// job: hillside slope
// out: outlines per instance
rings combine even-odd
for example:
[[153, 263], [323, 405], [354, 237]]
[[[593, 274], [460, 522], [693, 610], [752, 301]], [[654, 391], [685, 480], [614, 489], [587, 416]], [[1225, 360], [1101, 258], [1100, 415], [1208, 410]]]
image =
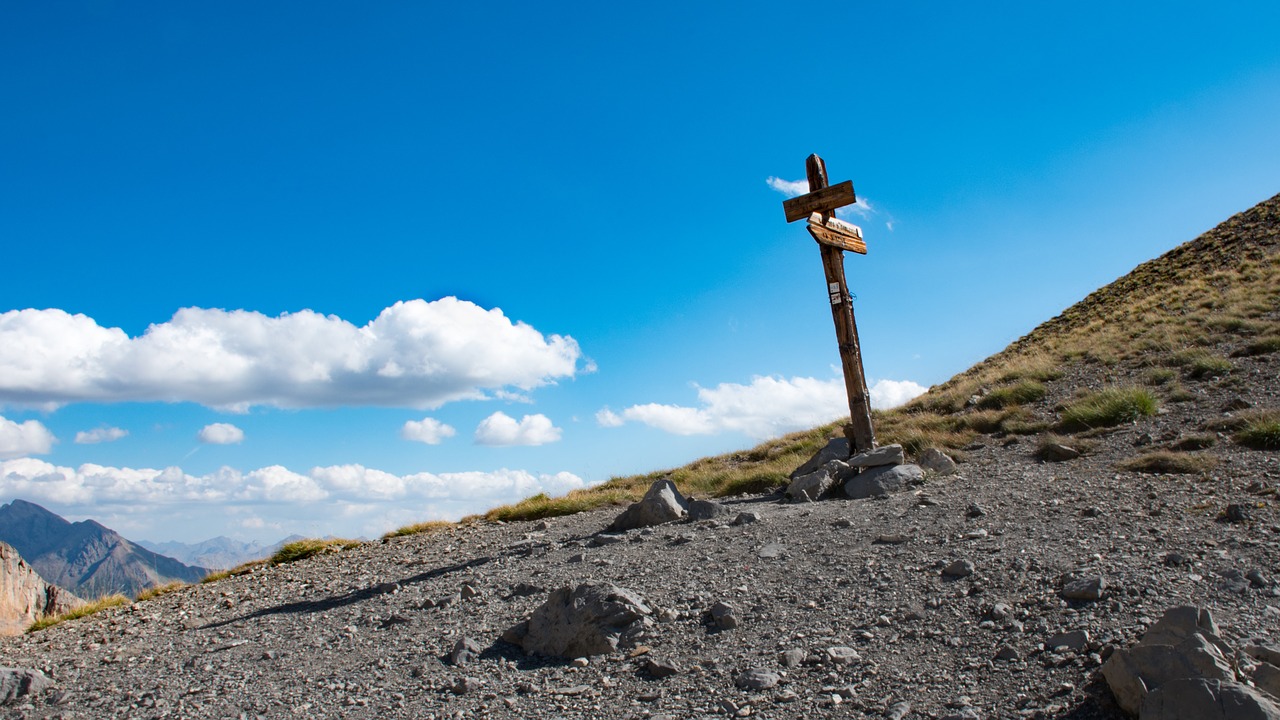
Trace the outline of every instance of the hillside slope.
[[[601, 535], [627, 497], [664, 475], [701, 494], [774, 487], [835, 429], [822, 428], [662, 473], [621, 479], [562, 499], [539, 498], [457, 525], [387, 539], [289, 565], [262, 567], [0, 643], [0, 663], [53, 670], [60, 687], [34, 700], [27, 717], [84, 716], [418, 718], [428, 717], [681, 718], [706, 717], [1123, 718], [1098, 670], [1109, 653], [1134, 643], [1168, 607], [1190, 603], [1211, 611], [1229, 644], [1280, 643], [1280, 511], [1280, 372], [1280, 201], [1277, 196], [1190, 244], [1144, 266], [903, 409], [876, 415], [881, 440], [948, 448], [961, 462], [956, 475], [927, 475], [921, 485], [877, 499], [791, 504], [768, 491], [725, 497], [725, 517]], [[499, 638], [560, 588], [590, 581], [614, 583], [643, 597], [655, 620], [631, 646], [578, 661], [531, 657]], [[447, 661], [460, 639], [471, 638], [479, 654], [460, 667]], [[738, 626], [721, 628], [708, 619], [718, 602], [733, 606]], [[770, 687], [744, 688], [741, 679], [751, 669], [777, 682]], [[1098, 592], [1071, 598], [1066, 591], [1075, 581], [1091, 581]], [[593, 506], [597, 508], [538, 522], [513, 520]]]
[[189, 566], [136, 545], [112, 530], [92, 520], [72, 523], [36, 504], [20, 499], [0, 507], [0, 540], [13, 546], [46, 581], [65, 588], [86, 599], [119, 592], [131, 596], [146, 588], [174, 581], [197, 582], [208, 572], [202, 568]]

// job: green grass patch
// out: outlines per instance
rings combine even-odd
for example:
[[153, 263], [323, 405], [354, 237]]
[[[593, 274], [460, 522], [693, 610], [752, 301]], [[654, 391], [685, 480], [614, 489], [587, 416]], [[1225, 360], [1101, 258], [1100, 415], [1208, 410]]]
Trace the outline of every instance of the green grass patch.
[[1256, 413], [1246, 419], [1243, 425], [1233, 436], [1235, 442], [1246, 447], [1261, 450], [1280, 450], [1280, 411], [1265, 411]]
[[1046, 390], [1043, 384], [1034, 380], [1024, 380], [1014, 385], [1000, 387], [993, 390], [978, 401], [978, 407], [982, 409], [1000, 409], [1021, 405], [1039, 400], [1045, 396]]
[[385, 539], [422, 534], [434, 534], [452, 529], [456, 526], [453, 522], [437, 520], [438, 521], [427, 521], [404, 526], [393, 531], [387, 533], [382, 537]]
[[1232, 353], [1233, 357], [1255, 356], [1274, 353], [1280, 351], [1280, 336], [1272, 336], [1250, 342], [1243, 347]]
[[1225, 358], [1210, 355], [1206, 355], [1194, 359], [1187, 367], [1188, 378], [1197, 379], [1212, 377], [1222, 377], [1229, 374], [1234, 367], [1230, 361]]
[[1119, 469], [1128, 471], [1151, 474], [1203, 474], [1209, 472], [1217, 464], [1214, 457], [1171, 451], [1159, 450], [1151, 452], [1117, 463]]
[[1209, 434], [1196, 434], [1183, 437], [1167, 446], [1170, 450], [1182, 452], [1203, 450], [1212, 447], [1216, 444], [1216, 436]]
[[135, 596], [134, 601], [141, 602], [172, 593], [187, 586], [184, 582], [175, 580], [169, 583], [144, 589]]
[[1154, 386], [1162, 386], [1174, 380], [1177, 376], [1176, 372], [1167, 368], [1153, 368], [1146, 373], [1144, 380], [1146, 384]]
[[280, 565], [299, 561], [322, 553], [333, 552], [357, 547], [362, 543], [352, 540], [331, 538], [329, 539], [306, 539], [289, 543], [283, 546], [266, 561], [271, 565]]
[[1062, 412], [1060, 425], [1064, 430], [1071, 431], [1113, 426], [1134, 421], [1142, 417], [1154, 415], [1158, 408], [1158, 403], [1154, 395], [1146, 389], [1129, 387], [1105, 389], [1088, 395], [1066, 407]]
[[34, 622], [26, 629], [26, 633], [33, 633], [61, 623], [95, 614], [109, 608], [130, 603], [130, 599], [120, 594], [112, 594], [88, 603], [63, 614], [42, 618]]

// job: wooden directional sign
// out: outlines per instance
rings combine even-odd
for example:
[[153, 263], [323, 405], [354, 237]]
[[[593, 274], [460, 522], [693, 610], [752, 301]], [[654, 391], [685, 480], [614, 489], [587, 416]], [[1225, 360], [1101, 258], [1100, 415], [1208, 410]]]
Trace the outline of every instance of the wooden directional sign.
[[829, 213], [837, 208], [857, 203], [852, 181], [845, 181], [836, 185], [828, 186], [782, 202], [788, 223], [805, 218], [814, 212]]
[[818, 243], [865, 255], [867, 251], [867, 247], [863, 239], [861, 228], [856, 225], [842, 221], [834, 217], [825, 217], [820, 213], [815, 212], [810, 217], [808, 223], [808, 229], [810, 233]]

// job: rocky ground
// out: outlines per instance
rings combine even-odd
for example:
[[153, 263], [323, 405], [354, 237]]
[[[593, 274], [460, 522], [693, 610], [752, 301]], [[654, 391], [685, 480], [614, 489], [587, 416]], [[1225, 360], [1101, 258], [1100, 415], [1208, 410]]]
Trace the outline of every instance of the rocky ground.
[[[565, 718], [724, 717], [1121, 717], [1098, 668], [1113, 648], [1130, 646], [1170, 606], [1190, 603], [1210, 609], [1228, 641], [1275, 636], [1280, 620], [1280, 523], [1273, 494], [1280, 483], [1280, 454], [1221, 443], [1206, 452], [1220, 463], [1209, 475], [1143, 475], [1114, 469], [1140, 445], [1173, 441], [1198, 428], [1244, 391], [1254, 406], [1280, 406], [1266, 356], [1244, 361], [1244, 374], [1261, 382], [1197, 385], [1197, 400], [1167, 404], [1161, 415], [1094, 436], [1090, 453], [1065, 463], [1038, 463], [1027, 438], [986, 436], [969, 448], [956, 476], [927, 475], [923, 484], [880, 499], [785, 503], [776, 495], [729, 499], [727, 516], [600, 536], [620, 510], [615, 508], [535, 523], [480, 523], [440, 534], [403, 537], [196, 586], [17, 638], [0, 644], [0, 663], [44, 670], [57, 685], [4, 708], [5, 717], [273, 718], [282, 717], [431, 718], [480, 716]], [[546, 599], [550, 590], [603, 580], [639, 593], [654, 611], [655, 623], [633, 645], [605, 655], [571, 660], [530, 656], [499, 638]], [[1102, 580], [1098, 599], [1068, 599], [1064, 589], [1076, 580]], [[478, 642], [480, 655], [457, 667], [447, 657], [462, 637]], [[738, 626], [722, 630], [708, 616], [718, 602], [732, 606]], [[742, 688], [751, 669], [765, 686]]]

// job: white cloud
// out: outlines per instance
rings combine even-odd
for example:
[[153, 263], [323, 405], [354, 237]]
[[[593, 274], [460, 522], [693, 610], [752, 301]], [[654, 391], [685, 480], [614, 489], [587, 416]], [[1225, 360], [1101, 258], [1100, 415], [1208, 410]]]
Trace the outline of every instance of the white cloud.
[[33, 454], [45, 454], [49, 453], [56, 438], [44, 425], [34, 419], [19, 423], [0, 417], [0, 459], [20, 457]]
[[243, 441], [244, 437], [243, 430], [234, 425], [226, 423], [215, 423], [206, 426], [200, 430], [197, 436], [200, 442], [207, 444], [216, 444], [220, 445], [237, 444]]
[[402, 427], [400, 434], [403, 439], [420, 442], [431, 445], [439, 444], [446, 438], [455, 436], [456, 432], [454, 427], [427, 416], [420, 421], [406, 421]]
[[555, 427], [550, 419], [543, 414], [526, 415], [519, 421], [499, 411], [492, 414], [480, 422], [475, 431], [475, 439], [478, 444], [494, 446], [511, 446], [515, 445], [536, 446], [558, 441], [561, 437], [561, 428]]
[[784, 180], [778, 177], [770, 176], [766, 181], [771, 188], [789, 197], [795, 197], [809, 193], [809, 185], [806, 179], [792, 181]]
[[558, 496], [587, 484], [573, 473], [538, 474], [505, 468], [491, 472], [419, 473], [400, 476], [359, 465], [317, 467], [304, 474], [277, 465], [246, 472], [227, 467], [203, 476], [188, 475], [179, 468], [153, 469], [119, 468], [88, 464], [73, 469], [30, 458], [0, 460], [0, 498], [20, 498], [46, 505], [65, 515], [90, 515], [101, 520], [115, 515], [188, 516], [207, 520], [212, 514], [222, 514], [230, 527], [298, 532], [315, 535], [350, 533], [349, 516], [365, 531], [372, 526], [377, 534], [420, 519], [454, 519], [540, 493]]
[[126, 437], [129, 433], [121, 428], [104, 426], [88, 431], [80, 431], [76, 433], [74, 442], [78, 444], [94, 444], [106, 442], [112, 442]]
[[595, 417], [599, 426], [604, 427], [617, 427], [625, 424], [625, 419], [618, 415], [608, 408], [604, 408], [596, 413]]
[[81, 401], [188, 401], [219, 408], [243, 411], [252, 406], [305, 407], [355, 405], [432, 408], [454, 400], [480, 398], [508, 388], [524, 392], [576, 374], [581, 352], [572, 337], [543, 334], [526, 324], [509, 320], [500, 309], [488, 309], [449, 296], [439, 300], [397, 302], [360, 328], [338, 317], [308, 310], [271, 317], [253, 311], [182, 308], [167, 322], [151, 325], [143, 335], [131, 338], [119, 328], [102, 328], [91, 318], [55, 309], [0, 312], [0, 402], [44, 406]]
[[872, 407], [878, 409], [890, 409], [901, 405], [926, 392], [928, 388], [910, 380], [898, 381], [881, 379], [875, 382], [869, 389]]
[[[713, 388], [697, 388], [699, 408], [651, 403], [629, 407], [620, 414], [604, 409], [597, 414], [598, 423], [607, 427], [619, 426], [624, 420], [639, 422], [674, 434], [687, 435], [715, 434], [734, 430], [756, 439], [765, 439], [827, 423], [849, 413], [845, 385], [842, 379], [821, 380], [799, 377], [790, 379], [756, 376], [749, 385], [722, 383]], [[881, 380], [870, 389], [872, 406], [878, 408], [893, 407], [923, 392], [924, 388], [913, 382]]]

